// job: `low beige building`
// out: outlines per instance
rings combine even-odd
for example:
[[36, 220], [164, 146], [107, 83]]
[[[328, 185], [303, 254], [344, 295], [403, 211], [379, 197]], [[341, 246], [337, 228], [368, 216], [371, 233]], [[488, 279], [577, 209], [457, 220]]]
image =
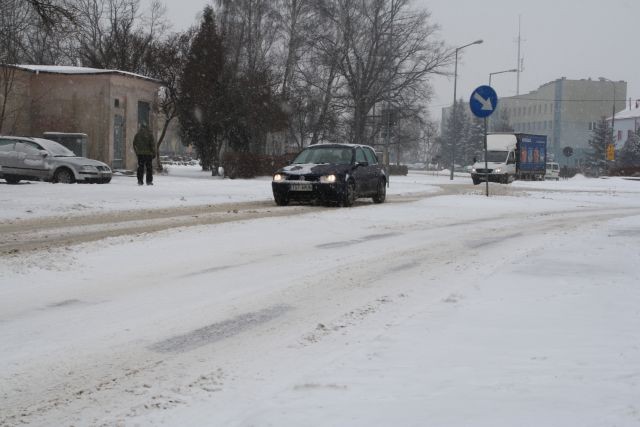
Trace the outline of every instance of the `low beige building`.
[[148, 123], [156, 135], [161, 127], [152, 108], [162, 82], [144, 76], [126, 72], [79, 67], [23, 65], [2, 66], [2, 89], [9, 87], [6, 103], [0, 94], [0, 103], [6, 105], [4, 116], [1, 123], [0, 134], [41, 137], [46, 132], [83, 133], [88, 136], [87, 156], [107, 163], [114, 169], [135, 169], [137, 162], [131, 142], [141, 123]]

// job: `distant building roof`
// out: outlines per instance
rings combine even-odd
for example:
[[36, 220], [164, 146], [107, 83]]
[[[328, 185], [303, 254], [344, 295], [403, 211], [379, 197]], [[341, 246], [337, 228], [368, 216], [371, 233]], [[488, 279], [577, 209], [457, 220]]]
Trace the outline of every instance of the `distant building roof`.
[[18, 64], [14, 65], [8, 65], [15, 68], [38, 73], [64, 74], [75, 75], [107, 74], [118, 74], [146, 80], [161, 83], [159, 80], [142, 75], [125, 71], [106, 69], [101, 69], [85, 67], [65, 66], [43, 65], [23, 65]]
[[[635, 100], [634, 104], [615, 114], [615, 119], [618, 120], [629, 119], [633, 119], [640, 118], [640, 102], [636, 101]], [[606, 120], [611, 121], [612, 117], [608, 117]]]

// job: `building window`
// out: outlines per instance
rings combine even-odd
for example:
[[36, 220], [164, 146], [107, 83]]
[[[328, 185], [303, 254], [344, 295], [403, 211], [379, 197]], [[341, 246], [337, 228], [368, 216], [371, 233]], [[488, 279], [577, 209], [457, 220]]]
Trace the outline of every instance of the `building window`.
[[117, 97], [114, 101], [114, 106], [115, 108], [119, 108], [120, 105], [119, 100]]

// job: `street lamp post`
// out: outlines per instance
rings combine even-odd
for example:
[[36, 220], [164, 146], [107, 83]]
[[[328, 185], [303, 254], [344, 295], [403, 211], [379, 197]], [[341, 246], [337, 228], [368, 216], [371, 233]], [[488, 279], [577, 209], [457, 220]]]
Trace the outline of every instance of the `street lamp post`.
[[[455, 120], [456, 115], [457, 91], [457, 78], [458, 56], [458, 52], [463, 49], [469, 46], [483, 43], [483, 40], [480, 39], [468, 44], [459, 47], [455, 49], [455, 56], [454, 79], [454, 91], [452, 112], [451, 116], [451, 120]], [[456, 143], [454, 135], [450, 135], [451, 137], [451, 163], [450, 180], [454, 180], [455, 156], [455, 147]], [[455, 122], [452, 123], [455, 125]]]
[[492, 76], [495, 75], [505, 73], [509, 73], [516, 72], [519, 70], [515, 69], [508, 69], [510, 70], [506, 70], [495, 72], [493, 72], [489, 74], [489, 86], [491, 86]]
[[[491, 86], [492, 76], [494, 75], [506, 73], [513, 73], [518, 72], [518, 69], [508, 69], [510, 70], [505, 70], [489, 73], [489, 86]], [[490, 119], [490, 117], [488, 117], [487, 120], [488, 122]]]

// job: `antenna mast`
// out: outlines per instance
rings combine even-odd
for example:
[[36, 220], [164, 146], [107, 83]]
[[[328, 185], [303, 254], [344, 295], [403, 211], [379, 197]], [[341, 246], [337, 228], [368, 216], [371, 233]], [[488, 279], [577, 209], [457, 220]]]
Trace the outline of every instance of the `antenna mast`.
[[518, 19], [519, 23], [518, 28], [518, 36], [517, 41], [518, 45], [517, 54], [518, 55], [517, 60], [517, 86], [516, 95], [520, 95], [520, 74], [522, 70], [522, 63], [523, 61], [521, 57], [521, 40], [522, 42], [521, 33], [521, 15], [519, 15]]

